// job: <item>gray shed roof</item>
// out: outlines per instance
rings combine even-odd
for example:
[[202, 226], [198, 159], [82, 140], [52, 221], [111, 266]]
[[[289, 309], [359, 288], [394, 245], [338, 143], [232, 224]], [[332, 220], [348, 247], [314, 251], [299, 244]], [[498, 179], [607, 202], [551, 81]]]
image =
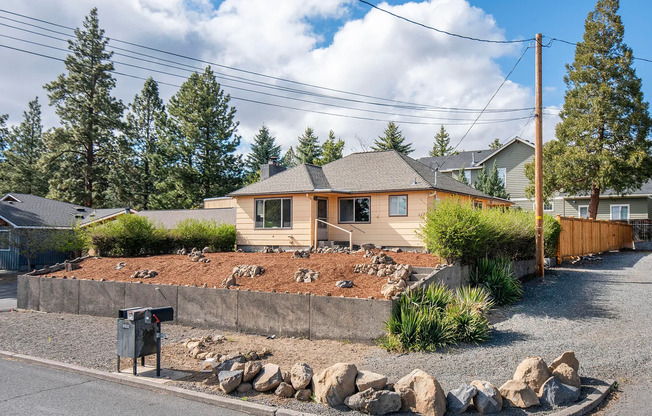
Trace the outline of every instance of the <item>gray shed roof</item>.
[[219, 223], [234, 224], [235, 226], [236, 208], [213, 208], [211, 209], [163, 210], [146, 210], [137, 212], [136, 215], [147, 217], [155, 223], [159, 224], [168, 229], [174, 229], [178, 222], [186, 219], [209, 220], [214, 220]]
[[275, 175], [267, 179], [234, 191], [230, 196], [260, 195], [311, 192], [316, 191], [354, 193], [420, 190], [429, 189], [447, 191], [468, 195], [492, 198], [446, 175], [439, 175], [435, 181], [435, 172], [424, 164], [396, 151], [385, 151], [381, 152], [372, 152], [354, 153], [321, 167], [303, 164]]
[[28, 194], [9, 193], [0, 198], [0, 217], [15, 227], [22, 228], [70, 228], [75, 222], [84, 225], [102, 219], [126, 212], [126, 208], [98, 209], [89, 208]]

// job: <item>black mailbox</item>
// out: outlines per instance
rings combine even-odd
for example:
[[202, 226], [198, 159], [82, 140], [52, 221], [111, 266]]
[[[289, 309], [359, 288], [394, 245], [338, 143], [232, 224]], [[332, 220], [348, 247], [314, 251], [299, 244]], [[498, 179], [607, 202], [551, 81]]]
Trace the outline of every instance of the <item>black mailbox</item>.
[[133, 365], [133, 374], [137, 375], [137, 358], [141, 358], [141, 365], [144, 365], [145, 356], [153, 354], [157, 354], [156, 363], [156, 371], [157, 377], [160, 376], [160, 361], [161, 339], [165, 338], [165, 334], [161, 333], [161, 322], [172, 321], [174, 317], [173, 307], [147, 308], [137, 307], [135, 308], [120, 309], [118, 312], [117, 333], [117, 370], [120, 371], [120, 357], [131, 357]]

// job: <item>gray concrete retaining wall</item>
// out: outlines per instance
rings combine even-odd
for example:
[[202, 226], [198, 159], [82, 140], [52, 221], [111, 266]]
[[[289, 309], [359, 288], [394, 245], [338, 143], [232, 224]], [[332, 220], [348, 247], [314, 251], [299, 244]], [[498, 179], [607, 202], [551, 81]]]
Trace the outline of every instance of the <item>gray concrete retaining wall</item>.
[[[454, 265], [438, 270], [424, 280], [419, 286], [424, 287], [437, 283], [442, 283], [452, 289], [455, 289], [461, 286], [469, 284], [468, 277], [470, 269], [470, 266]], [[512, 262], [516, 279], [521, 279], [535, 273], [535, 260], [522, 260]]]
[[178, 289], [178, 305], [177, 318], [179, 324], [202, 327], [216, 327], [227, 330], [237, 330], [238, 291], [223, 289], [192, 287], [180, 286]]
[[238, 331], [242, 332], [269, 335], [291, 336], [308, 338], [310, 334], [310, 295], [258, 292], [238, 291]]
[[385, 334], [384, 323], [390, 319], [395, 301], [318, 296], [310, 296], [310, 339], [342, 339], [354, 341], [366, 341], [375, 339]]
[[147, 307], [172, 306], [175, 311], [175, 322], [187, 325], [268, 335], [291, 336], [315, 339], [340, 339], [362, 341], [371, 341], [384, 334], [383, 323], [390, 319], [393, 305], [392, 301], [262, 292], [252, 292], [233, 290], [138, 283], [44, 278], [24, 275], [18, 277], [18, 307], [23, 309], [117, 317], [118, 309], [137, 306]]

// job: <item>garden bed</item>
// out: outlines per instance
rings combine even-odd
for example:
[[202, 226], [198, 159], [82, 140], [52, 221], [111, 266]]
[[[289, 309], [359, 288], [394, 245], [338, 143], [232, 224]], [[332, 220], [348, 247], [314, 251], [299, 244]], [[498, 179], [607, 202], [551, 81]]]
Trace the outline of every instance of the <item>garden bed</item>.
[[[208, 253], [204, 256], [211, 261], [209, 263], [193, 262], [185, 255], [166, 255], [142, 257], [90, 258], [80, 263], [80, 268], [71, 272], [61, 271], [50, 274], [59, 277], [67, 276], [69, 278], [124, 281], [141, 281], [145, 283], [219, 287], [237, 265], [261, 265], [265, 270], [264, 274], [253, 278], [238, 278], [236, 289], [269, 292], [309, 293], [313, 294], [365, 298], [371, 297], [380, 298], [381, 286], [387, 282], [386, 278], [352, 272], [355, 264], [370, 263], [371, 259], [363, 256], [363, 251], [350, 254], [338, 253], [312, 253], [310, 258], [292, 259], [292, 252], [278, 253], [230, 253]], [[439, 262], [437, 257], [426, 253], [388, 253], [398, 264], [410, 264], [414, 267], [435, 267]], [[320, 272], [319, 279], [309, 283], [296, 283], [293, 274], [300, 268], [308, 268]], [[159, 275], [149, 279], [135, 279], [131, 277], [137, 270], [155, 270]], [[352, 288], [337, 288], [334, 283], [339, 280], [351, 280], [355, 283]], [[124, 267], [118, 270], [114, 269], [118, 263], [125, 263]]]

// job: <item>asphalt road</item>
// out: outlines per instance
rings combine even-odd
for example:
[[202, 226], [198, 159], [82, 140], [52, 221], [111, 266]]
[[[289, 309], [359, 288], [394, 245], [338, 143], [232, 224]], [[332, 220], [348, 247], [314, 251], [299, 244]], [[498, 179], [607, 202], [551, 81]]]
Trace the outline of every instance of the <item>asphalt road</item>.
[[135, 388], [63, 371], [4, 359], [0, 360], [0, 415], [66, 415], [75, 416], [98, 415], [136, 415], [143, 416], [182, 415], [186, 416], [213, 415], [238, 416], [247, 414], [168, 395]]
[[6, 282], [0, 282], [0, 311], [5, 311], [10, 310], [17, 307], [17, 283], [15, 279], [12, 281]]

